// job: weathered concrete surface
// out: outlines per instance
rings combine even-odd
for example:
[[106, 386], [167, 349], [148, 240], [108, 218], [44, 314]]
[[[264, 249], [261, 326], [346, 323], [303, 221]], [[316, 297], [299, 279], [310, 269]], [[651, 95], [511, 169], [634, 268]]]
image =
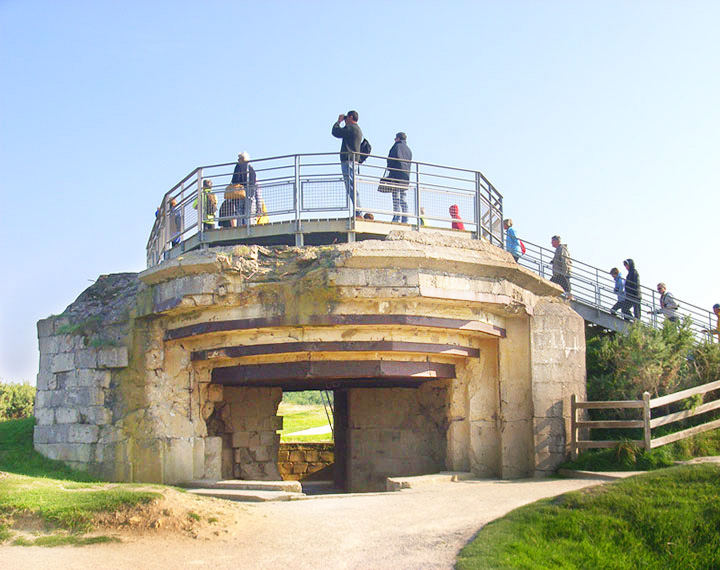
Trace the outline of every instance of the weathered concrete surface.
[[[103, 276], [62, 314], [37, 323], [41, 354], [36, 407], [35, 447], [43, 453], [112, 480], [176, 483], [201, 478], [278, 479], [277, 405], [286, 382], [270, 375], [289, 369], [305, 371], [310, 376], [293, 378], [295, 389], [321, 370], [336, 371], [317, 380], [349, 391], [348, 473], [351, 490], [382, 488], [385, 476], [407, 476], [444, 470], [469, 471], [481, 476], [520, 477], [550, 472], [565, 457], [570, 393], [584, 397], [584, 345], [582, 320], [559, 298], [560, 288], [518, 266], [508, 253], [479, 240], [396, 232], [386, 240], [303, 248], [242, 246], [193, 252], [136, 275]], [[381, 388], [358, 387], [356, 370], [377, 370], [386, 384]], [[438, 372], [451, 370], [456, 377], [436, 380]], [[298, 343], [312, 343], [313, 349], [293, 350]], [[220, 382], [213, 376], [222, 369], [229, 372]], [[362, 386], [379, 380], [371, 374]]]

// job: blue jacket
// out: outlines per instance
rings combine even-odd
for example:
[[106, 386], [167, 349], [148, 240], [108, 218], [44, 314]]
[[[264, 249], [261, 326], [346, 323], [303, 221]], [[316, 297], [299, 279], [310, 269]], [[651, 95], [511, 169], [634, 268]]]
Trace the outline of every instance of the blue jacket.
[[617, 296], [618, 301], [621, 302], [626, 300], [625, 287], [625, 279], [619, 274], [615, 278], [615, 282], [614, 291]]
[[522, 255], [522, 252], [519, 241], [513, 228], [509, 227], [506, 231], [506, 250], [514, 256], [519, 257]]

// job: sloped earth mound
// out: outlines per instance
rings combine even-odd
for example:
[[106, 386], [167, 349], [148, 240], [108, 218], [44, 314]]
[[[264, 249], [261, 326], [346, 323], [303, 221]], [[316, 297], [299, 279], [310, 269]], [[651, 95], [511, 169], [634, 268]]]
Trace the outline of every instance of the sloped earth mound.
[[[93, 530], [78, 535], [86, 538], [102, 536], [123, 540], [146, 536], [179, 536], [205, 540], [211, 540], [232, 533], [239, 524], [240, 518], [247, 508], [242, 505], [214, 498], [200, 497], [171, 488], [151, 487], [138, 487], [137, 491], [152, 491], [163, 496], [148, 503], [109, 512], [101, 512], [95, 515], [93, 522]], [[41, 537], [69, 535], [68, 531], [51, 526], [38, 514], [24, 512], [15, 514], [1, 521], [10, 532], [9, 543], [22, 539], [32, 542]]]

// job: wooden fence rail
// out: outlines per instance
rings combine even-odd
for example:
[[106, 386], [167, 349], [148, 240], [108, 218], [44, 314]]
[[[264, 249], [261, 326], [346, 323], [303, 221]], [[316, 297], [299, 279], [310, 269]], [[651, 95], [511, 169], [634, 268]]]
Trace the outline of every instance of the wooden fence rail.
[[[579, 439], [579, 429], [618, 429], [643, 428], [643, 439], [632, 442], [648, 450], [713, 429], [720, 428], [720, 419], [708, 422], [658, 438], [652, 439], [651, 429], [666, 425], [718, 409], [720, 409], [720, 396], [716, 399], [688, 409], [653, 418], [650, 413], [654, 409], [698, 395], [720, 389], [720, 381], [716, 381], [657, 398], [651, 399], [650, 393], [644, 392], [642, 400], [579, 402], [573, 393], [571, 400], [571, 456], [575, 460], [580, 450], [595, 448], [614, 448], [618, 442], [614, 440], [595, 441]], [[590, 409], [641, 409], [642, 418], [635, 420], [590, 420], [578, 419], [578, 411]]]

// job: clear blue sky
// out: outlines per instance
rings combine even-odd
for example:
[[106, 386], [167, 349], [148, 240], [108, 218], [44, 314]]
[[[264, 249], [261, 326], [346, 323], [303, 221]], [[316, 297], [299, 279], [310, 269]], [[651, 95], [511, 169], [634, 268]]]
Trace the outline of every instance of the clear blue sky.
[[339, 113], [357, 108], [363, 130], [377, 152], [388, 152], [396, 131], [403, 130], [417, 160], [481, 170], [504, 195], [505, 210], [522, 238], [549, 246], [550, 235], [560, 233], [574, 257], [607, 269], [635, 257], [644, 286], [663, 280], [677, 297], [708, 308], [720, 299], [716, 236], [720, 171], [720, 1], [570, 1], [366, 2], [74, 1], [0, 0], [0, 162], [2, 265], [0, 320], [0, 380], [35, 380], [38, 359], [36, 320], [61, 312], [100, 274], [143, 270], [146, 242], [161, 195], [196, 166], [234, 160], [241, 149], [255, 157], [338, 150], [329, 130]]

